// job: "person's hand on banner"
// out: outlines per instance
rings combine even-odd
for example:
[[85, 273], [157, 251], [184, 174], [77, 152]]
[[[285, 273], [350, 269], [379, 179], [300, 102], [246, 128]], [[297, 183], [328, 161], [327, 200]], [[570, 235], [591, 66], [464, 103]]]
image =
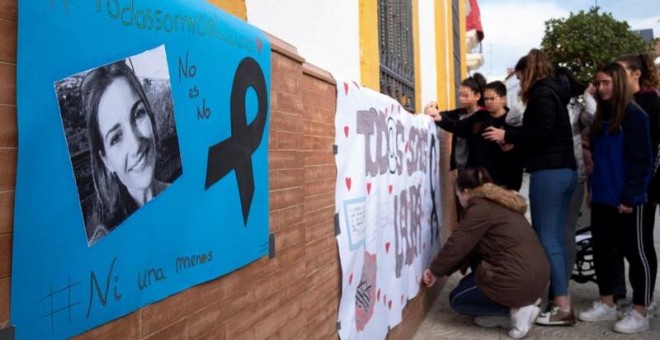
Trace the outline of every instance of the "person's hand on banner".
[[433, 286], [437, 280], [437, 277], [428, 269], [426, 269], [423, 274], [423, 278], [422, 280], [426, 287], [430, 287], [429, 288]]
[[434, 121], [439, 122], [442, 120], [442, 116], [440, 115], [440, 111], [439, 111], [437, 102], [429, 102], [425, 107], [424, 109], [424, 113], [434, 119]]

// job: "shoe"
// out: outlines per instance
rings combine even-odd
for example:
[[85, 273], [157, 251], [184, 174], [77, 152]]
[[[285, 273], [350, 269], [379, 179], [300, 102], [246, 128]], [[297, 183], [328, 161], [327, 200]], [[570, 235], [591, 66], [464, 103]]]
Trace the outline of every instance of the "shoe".
[[507, 329], [511, 329], [511, 317], [507, 316], [495, 315], [497, 316], [478, 316], [474, 318], [474, 323], [479, 326], [487, 328], [494, 328], [498, 327]]
[[650, 305], [646, 307], [647, 318], [651, 318], [655, 316], [658, 311], [658, 305], [657, 301], [651, 301], [651, 303]]
[[540, 325], [549, 326], [570, 326], [576, 324], [576, 319], [572, 309], [567, 312], [563, 311], [556, 306], [554, 306], [551, 310], [543, 313], [536, 319], [536, 323]]
[[511, 310], [511, 328], [508, 334], [511, 338], [520, 339], [526, 336], [531, 329], [540, 312], [540, 308], [536, 304], [532, 304], [520, 308]]
[[624, 315], [623, 319], [615, 323], [614, 328], [615, 332], [630, 334], [650, 330], [649, 319], [645, 316], [641, 315], [634, 309]]
[[578, 319], [584, 321], [592, 322], [603, 321], [617, 321], [617, 308], [613, 306], [610, 307], [600, 301], [595, 301], [590, 309], [583, 311], [578, 314]]

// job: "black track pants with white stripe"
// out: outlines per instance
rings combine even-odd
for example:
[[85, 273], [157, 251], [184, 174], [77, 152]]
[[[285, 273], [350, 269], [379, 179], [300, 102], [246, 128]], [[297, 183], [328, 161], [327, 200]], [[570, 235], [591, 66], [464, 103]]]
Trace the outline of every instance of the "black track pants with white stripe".
[[615, 265], [616, 261], [615, 256], [617, 250], [623, 254], [629, 263], [629, 275], [633, 292], [633, 303], [637, 305], [648, 306], [651, 302], [657, 270], [657, 261], [653, 241], [653, 223], [649, 223], [648, 218], [644, 218], [644, 205], [636, 206], [630, 214], [620, 214], [615, 206], [592, 203], [591, 210], [592, 234], [592, 243], [594, 251], [594, 261], [600, 296], [614, 295], [614, 273], [617, 269]]

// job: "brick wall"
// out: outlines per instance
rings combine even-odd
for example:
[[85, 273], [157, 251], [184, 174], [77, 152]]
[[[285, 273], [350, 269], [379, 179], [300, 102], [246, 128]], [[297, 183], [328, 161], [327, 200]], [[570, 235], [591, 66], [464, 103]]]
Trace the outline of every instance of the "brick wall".
[[[328, 73], [305, 63], [292, 46], [272, 37], [273, 48], [272, 61], [271, 119], [269, 146], [270, 188], [270, 227], [275, 236], [276, 256], [272, 259], [263, 258], [222, 278], [194, 287], [81, 335], [81, 339], [115, 338], [146, 339], [254, 339], [277, 338], [284, 339], [337, 338], [335, 326], [340, 294], [340, 269], [338, 253], [333, 231], [335, 166], [332, 148], [334, 136], [335, 88], [334, 82]], [[11, 255], [17, 146], [16, 101], [16, 64], [17, 0], [0, 0], [0, 331], [9, 326]], [[417, 298], [406, 306], [402, 323], [390, 332], [390, 339], [411, 338], [442, 285], [433, 290], [422, 289]], [[443, 226], [448, 226], [453, 219], [452, 192], [446, 172], [442, 172], [443, 182]], [[445, 136], [441, 145], [442, 161], [441, 169], [447, 169], [448, 141]], [[448, 228], [443, 228], [443, 240]]]

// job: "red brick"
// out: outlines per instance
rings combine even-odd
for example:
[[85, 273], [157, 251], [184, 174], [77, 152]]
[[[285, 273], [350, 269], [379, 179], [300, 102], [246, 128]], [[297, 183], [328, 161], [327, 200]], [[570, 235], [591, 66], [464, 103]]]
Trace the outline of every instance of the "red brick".
[[7, 105], [16, 106], [16, 65], [14, 64], [4, 63], [0, 62], [0, 104]]
[[321, 209], [335, 206], [335, 202], [334, 191], [332, 194], [326, 193], [315, 195], [305, 196], [304, 207], [306, 211], [312, 211]]
[[284, 189], [272, 191], [270, 193], [270, 209], [275, 210], [284, 208], [294, 206], [298, 204], [302, 201], [303, 197], [303, 193], [302, 188], [290, 188], [288, 189]]
[[116, 320], [93, 329], [74, 338], [78, 340], [116, 339], [135, 339], [140, 338], [139, 328], [140, 318], [140, 312], [136, 311], [128, 315]]
[[0, 193], [0, 235], [5, 234], [11, 233], [13, 229], [14, 201], [14, 191], [5, 191]]
[[335, 210], [333, 206], [317, 210], [304, 213], [304, 219], [307, 226], [313, 226], [317, 224], [324, 224], [328, 226], [329, 230], [333, 230], [334, 226], [333, 227], [334, 219], [334, 214]]
[[173, 339], [171, 340], [186, 339], [188, 332], [188, 319], [184, 319], [180, 321], [170, 325], [144, 338], [146, 340], [166, 340]]
[[305, 170], [301, 168], [297, 169], [288, 169], [274, 170], [271, 177], [270, 190], [274, 190], [297, 187], [302, 189], [303, 181], [300, 179], [304, 178]]
[[275, 147], [276, 149], [287, 150], [294, 150], [298, 148], [303, 144], [304, 140], [304, 136], [299, 133], [294, 133], [281, 131], [277, 131], [277, 144]]
[[17, 148], [9, 147], [0, 147], [0, 191], [14, 190], [15, 186], [17, 154]]
[[332, 223], [329, 219], [324, 222], [321, 222], [313, 225], [311, 224], [306, 224], [307, 228], [306, 239], [309, 243], [311, 241], [324, 239], [330, 236], [333, 240], [333, 245], [336, 241], [334, 231], [334, 226], [331, 226]]
[[246, 338], [250, 339], [254, 339], [254, 325], [260, 320], [268, 315], [277, 311], [280, 305], [280, 299], [276, 295], [262, 300], [251, 309], [246, 309], [235, 314], [224, 323], [226, 327], [226, 334], [228, 339], [242, 339]]
[[304, 134], [312, 136], [318, 136], [335, 137], [335, 125], [332, 123], [326, 123], [310, 122], [306, 121], [304, 124]]
[[10, 280], [9, 276], [4, 278], [0, 279], [0, 325], [4, 325], [8, 323], [9, 319], [10, 295]]
[[174, 322], [188, 316], [206, 305], [211, 301], [219, 301], [225, 296], [222, 285], [217, 280], [208, 282], [174, 295], [166, 299], [148, 306], [142, 310], [142, 334], [150, 334], [161, 329]]
[[302, 154], [298, 152], [273, 150], [269, 150], [269, 167], [272, 169], [298, 169], [304, 167], [304, 159]]
[[0, 105], [0, 147], [17, 147], [17, 126], [16, 107], [9, 105]]
[[287, 327], [288, 321], [296, 317], [300, 312], [300, 301], [290, 301], [285, 305], [280, 306], [276, 312], [269, 315], [265, 318], [257, 322], [255, 326], [255, 334], [257, 339], [264, 339], [272, 335], [281, 328]]
[[304, 162], [305, 166], [314, 166], [318, 165], [329, 166], [335, 166], [335, 158], [331, 150], [326, 151], [328, 152], [316, 151], [309, 151], [304, 153]]
[[2, 278], [10, 276], [11, 270], [12, 241], [12, 234], [4, 234], [0, 236], [0, 278]]
[[336, 186], [336, 178], [328, 178], [326, 179], [321, 179], [313, 181], [307, 182], [304, 188], [304, 196], [307, 197], [322, 194], [330, 195], [334, 195], [335, 190]]
[[278, 250], [275, 259], [279, 262], [278, 265], [279, 268], [285, 268], [289, 266], [293, 266], [294, 263], [298, 261], [303, 261], [305, 258], [305, 249], [304, 244], [298, 244], [283, 250]]
[[281, 228], [279, 233], [275, 235], [275, 239], [276, 249], [279, 252], [293, 246], [301, 244], [305, 245], [305, 229], [303, 223], [299, 223], [295, 225], [284, 226]]
[[0, 61], [14, 63], [16, 63], [17, 33], [17, 22], [14, 20], [9, 20], [5, 19], [0, 16], [0, 46], [3, 46], [0, 49]]
[[302, 134], [304, 130], [304, 123], [303, 116], [298, 113], [298, 114], [286, 112], [280, 112], [276, 111], [271, 115], [270, 124], [271, 131], [282, 131], [287, 132], [298, 133]]
[[256, 283], [255, 290], [255, 296], [258, 301], [261, 301], [272, 296], [290, 282], [294, 280], [302, 279], [307, 274], [306, 269], [306, 264], [303, 260], [295, 263], [290, 267], [276, 270], [268, 276], [264, 276], [261, 280]]
[[0, 17], [6, 19], [13, 21], [17, 21], [18, 4], [18, 0], [0, 0]]
[[292, 225], [297, 224], [303, 221], [303, 210], [304, 206], [301, 204], [296, 205], [277, 210], [278, 211], [271, 211], [271, 217], [276, 216], [271, 222], [271, 232], [275, 232], [282, 228]]
[[206, 333], [202, 334], [198, 336], [190, 336], [190, 338], [200, 340], [223, 340], [227, 339], [226, 334], [226, 328], [224, 324], [219, 324], [221, 325], [216, 325]]
[[322, 136], [315, 136], [309, 135], [311, 136], [306, 136], [306, 150], [310, 150], [322, 152], [326, 152], [328, 151], [332, 152], [334, 143], [335, 143], [335, 139], [334, 135]]
[[313, 166], [309, 165], [305, 167], [304, 179], [305, 177], [305, 183], [322, 180], [325, 181], [330, 181], [334, 182], [336, 179], [336, 166], [329, 166], [325, 165]]
[[204, 334], [211, 332], [216, 326], [220, 315], [222, 306], [218, 303], [213, 304], [197, 311], [194, 314], [190, 315], [188, 323], [188, 336], [192, 338], [197, 338]]

